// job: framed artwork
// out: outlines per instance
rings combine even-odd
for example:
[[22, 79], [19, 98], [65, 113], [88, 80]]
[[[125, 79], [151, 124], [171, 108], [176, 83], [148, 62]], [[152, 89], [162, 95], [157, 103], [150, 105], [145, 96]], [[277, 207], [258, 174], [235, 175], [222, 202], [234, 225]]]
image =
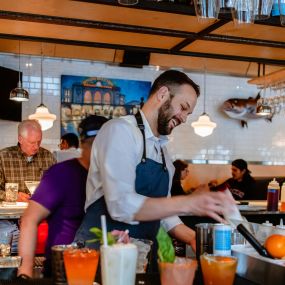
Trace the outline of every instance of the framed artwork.
[[151, 82], [147, 81], [127, 80], [96, 77], [73, 76], [67, 75], [61, 75], [61, 136], [65, 133], [72, 132], [77, 134], [77, 127], [81, 120], [87, 116], [93, 114], [104, 116], [108, 118], [114, 118], [130, 114], [135, 114], [147, 99], [151, 86]]

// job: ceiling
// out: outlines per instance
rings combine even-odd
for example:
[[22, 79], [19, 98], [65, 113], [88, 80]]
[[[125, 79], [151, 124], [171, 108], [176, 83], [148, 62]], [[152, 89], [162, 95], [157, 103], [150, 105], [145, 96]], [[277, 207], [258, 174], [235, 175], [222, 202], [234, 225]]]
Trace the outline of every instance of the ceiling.
[[131, 62], [125, 58], [135, 59], [135, 65], [147, 64], [164, 68], [173, 67], [183, 68], [190, 71], [201, 71], [206, 67], [209, 72], [229, 74], [253, 77], [258, 74], [267, 74], [285, 67], [285, 27], [280, 26], [279, 17], [274, 17], [254, 24], [236, 27], [229, 14], [220, 15], [220, 20], [210, 20], [199, 22], [196, 17], [192, 1], [182, 0], [167, 0], [163, 1], [145, 0], [140, 0], [139, 4], [134, 6], [123, 6], [118, 4], [116, 0], [107, 0], [101, 1], [91, 0], [87, 1], [79, 0], [0, 0], [0, 52], [19, 53], [19, 39], [21, 54], [34, 55], [39, 55], [42, 49], [44, 56], [83, 59], [129, 65]]

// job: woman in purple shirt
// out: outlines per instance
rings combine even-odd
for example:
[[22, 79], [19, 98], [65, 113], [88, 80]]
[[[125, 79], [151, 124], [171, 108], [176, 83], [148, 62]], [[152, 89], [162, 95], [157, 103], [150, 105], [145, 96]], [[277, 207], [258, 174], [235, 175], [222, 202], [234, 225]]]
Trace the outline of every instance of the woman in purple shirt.
[[68, 160], [54, 165], [46, 171], [22, 218], [20, 233], [19, 248], [19, 254], [22, 258], [22, 264], [18, 271], [18, 275], [25, 275], [32, 278], [36, 243], [37, 239], [37, 226], [43, 219], [47, 219], [49, 228], [45, 251], [45, 258], [46, 256], [44, 275], [51, 276], [51, 248], [53, 245], [66, 244], [70, 244], [73, 240], [76, 232], [81, 223], [84, 214], [85, 194], [86, 181], [90, 162], [90, 154], [93, 141], [99, 129], [108, 120], [103, 117], [92, 115], [83, 120], [79, 125], [78, 129], [80, 137], [82, 156], [79, 158]]

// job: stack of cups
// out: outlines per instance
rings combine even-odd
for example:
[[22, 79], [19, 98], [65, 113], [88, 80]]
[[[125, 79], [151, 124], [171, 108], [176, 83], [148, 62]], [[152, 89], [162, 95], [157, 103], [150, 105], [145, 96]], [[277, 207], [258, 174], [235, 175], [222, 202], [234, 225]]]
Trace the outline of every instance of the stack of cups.
[[205, 19], [207, 20], [212, 18], [213, 19], [218, 18], [220, 7], [220, 0], [194, 0], [194, 3], [196, 15], [200, 21]]
[[232, 9], [232, 16], [235, 24], [238, 25], [245, 24], [249, 24], [254, 23], [254, 19], [255, 9], [256, 0], [235, 0], [234, 7], [234, 9]]
[[273, 4], [273, 0], [256, 0], [255, 9], [254, 14], [255, 20], [264, 20], [269, 18], [270, 16]]

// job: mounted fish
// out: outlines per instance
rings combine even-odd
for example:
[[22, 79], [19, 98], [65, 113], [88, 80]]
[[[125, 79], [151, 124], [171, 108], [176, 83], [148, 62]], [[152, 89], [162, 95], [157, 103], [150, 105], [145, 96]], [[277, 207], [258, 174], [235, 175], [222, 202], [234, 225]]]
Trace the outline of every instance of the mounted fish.
[[265, 116], [256, 115], [257, 103], [260, 98], [260, 94], [259, 94], [254, 98], [250, 97], [247, 99], [234, 98], [226, 100], [223, 104], [222, 106], [222, 110], [231, 118], [236, 119], [241, 121], [242, 128], [243, 127], [247, 127], [247, 120], [250, 119], [258, 119], [263, 118], [271, 122], [273, 115], [274, 114], [272, 114]]

